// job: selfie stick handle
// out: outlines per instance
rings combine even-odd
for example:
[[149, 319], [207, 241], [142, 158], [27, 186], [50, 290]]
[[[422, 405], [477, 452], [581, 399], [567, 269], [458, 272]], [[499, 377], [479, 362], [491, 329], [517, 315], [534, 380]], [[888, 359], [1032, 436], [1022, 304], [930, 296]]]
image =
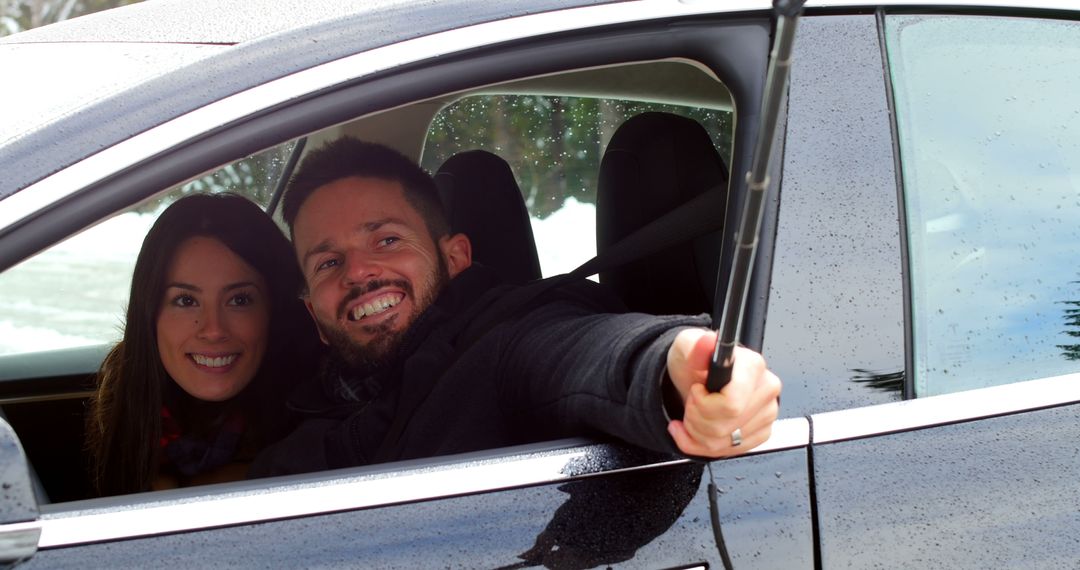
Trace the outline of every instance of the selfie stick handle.
[[773, 9], [776, 16], [776, 32], [766, 77], [765, 91], [763, 96], [761, 120], [750, 171], [746, 173], [747, 194], [740, 220], [732, 268], [730, 274], [715, 347], [706, 385], [710, 392], [720, 391], [730, 380], [734, 349], [740, 336], [742, 320], [759, 236], [764, 203], [769, 183], [767, 170], [782, 99], [789, 73], [797, 19], [805, 0], [774, 0]]

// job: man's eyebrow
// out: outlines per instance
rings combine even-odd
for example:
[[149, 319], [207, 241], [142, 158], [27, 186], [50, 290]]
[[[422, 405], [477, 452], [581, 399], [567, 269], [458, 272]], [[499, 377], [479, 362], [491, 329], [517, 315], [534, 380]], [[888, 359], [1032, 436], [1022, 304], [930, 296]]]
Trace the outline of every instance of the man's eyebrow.
[[362, 225], [363, 229], [369, 232], [375, 231], [386, 225], [394, 224], [401, 225], [407, 225], [404, 219], [393, 217], [387, 217], [377, 220], [367, 222]]
[[[406, 221], [401, 218], [391, 216], [363, 223], [358, 226], [362, 230], [368, 232], [374, 232], [387, 225], [407, 225]], [[301, 267], [306, 267], [309, 257], [332, 250], [332, 243], [329, 238], [320, 242], [307, 251], [303, 256], [301, 263]]]
[[304, 255], [301, 263], [301, 267], [306, 267], [309, 258], [311, 257], [331, 250], [331, 241], [327, 238], [307, 251]]

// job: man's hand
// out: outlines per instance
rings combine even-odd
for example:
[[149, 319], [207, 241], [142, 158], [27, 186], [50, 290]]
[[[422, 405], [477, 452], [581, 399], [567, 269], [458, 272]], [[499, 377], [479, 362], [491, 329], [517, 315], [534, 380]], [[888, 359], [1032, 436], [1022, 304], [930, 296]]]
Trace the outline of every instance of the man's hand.
[[[684, 404], [684, 419], [671, 421], [668, 430], [680, 450], [688, 455], [714, 458], [738, 455], [766, 441], [771, 433], [771, 427], [778, 414], [778, 399], [781, 389], [781, 383], [777, 376], [768, 370], [762, 355], [742, 347], [736, 347], [730, 383], [719, 392], [709, 393], [705, 385], [716, 337], [715, 330], [692, 329], [679, 332], [668, 353], [667, 364], [668, 373]], [[741, 445], [735, 446], [732, 434], [738, 429], [741, 436]]]

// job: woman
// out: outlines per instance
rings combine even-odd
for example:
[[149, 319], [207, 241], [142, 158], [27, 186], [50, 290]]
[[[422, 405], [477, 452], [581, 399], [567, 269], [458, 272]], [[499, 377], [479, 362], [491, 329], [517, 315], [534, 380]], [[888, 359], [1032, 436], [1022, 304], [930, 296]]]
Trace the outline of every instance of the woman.
[[193, 195], [177, 201], [164, 211], [146, 236], [135, 266], [123, 337], [106, 357], [97, 378], [97, 391], [91, 399], [87, 428], [92, 480], [99, 494], [110, 495], [238, 479], [245, 475], [246, 464], [261, 447], [284, 434], [284, 398], [303, 372], [316, 344], [313, 325], [296, 296], [302, 282], [289, 242], [269, 217], [253, 203], [236, 195]]

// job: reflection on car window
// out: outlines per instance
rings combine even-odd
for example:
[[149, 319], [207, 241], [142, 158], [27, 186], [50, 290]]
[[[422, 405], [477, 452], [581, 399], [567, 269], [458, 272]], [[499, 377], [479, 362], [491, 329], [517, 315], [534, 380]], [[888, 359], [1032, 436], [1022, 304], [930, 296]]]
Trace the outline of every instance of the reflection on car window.
[[995, 17], [897, 16], [887, 19], [887, 40], [893, 75], [909, 232], [916, 394], [930, 395], [1080, 371], [1080, 125], [1080, 78], [1075, 69], [1080, 57], [1080, 23], [1065, 21]]
[[234, 192], [246, 196], [265, 208], [294, 145], [290, 142], [235, 162], [161, 194], [60, 243], [0, 274], [0, 355], [115, 343], [119, 339], [134, 264], [144, 237], [155, 219], [168, 205], [184, 195], [194, 193]]
[[662, 104], [593, 98], [528, 95], [468, 96], [445, 108], [434, 118], [425, 143], [422, 167], [434, 173], [446, 159], [459, 151], [481, 149], [497, 154], [508, 162], [516, 177], [532, 219], [542, 274], [547, 276], [568, 272], [595, 255], [595, 219], [596, 179], [603, 150], [615, 130], [628, 118], [649, 111], [663, 111], [695, 119], [708, 131], [721, 156], [730, 164], [733, 124], [731, 111]]

